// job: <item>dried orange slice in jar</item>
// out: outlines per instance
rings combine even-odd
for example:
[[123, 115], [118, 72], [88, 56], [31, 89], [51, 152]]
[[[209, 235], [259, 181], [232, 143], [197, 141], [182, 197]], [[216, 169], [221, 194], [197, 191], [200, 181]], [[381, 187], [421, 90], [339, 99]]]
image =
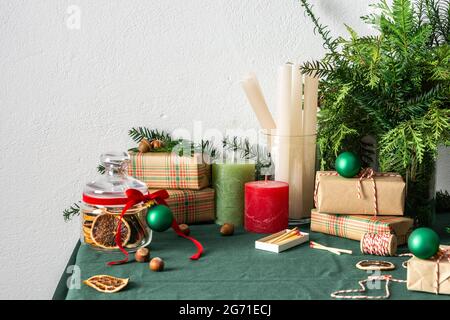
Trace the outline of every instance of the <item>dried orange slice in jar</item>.
[[[95, 245], [101, 248], [108, 249], [114, 249], [118, 248], [116, 241], [116, 236], [118, 225], [120, 218], [115, 215], [106, 213], [100, 215], [95, 218], [92, 224], [91, 231], [91, 238]], [[123, 247], [128, 243], [131, 234], [129, 225], [123, 218], [120, 231], [121, 239], [121, 243]]]
[[119, 291], [125, 287], [129, 283], [129, 278], [119, 278], [108, 275], [95, 275], [82, 282], [100, 292], [107, 293], [114, 293]]

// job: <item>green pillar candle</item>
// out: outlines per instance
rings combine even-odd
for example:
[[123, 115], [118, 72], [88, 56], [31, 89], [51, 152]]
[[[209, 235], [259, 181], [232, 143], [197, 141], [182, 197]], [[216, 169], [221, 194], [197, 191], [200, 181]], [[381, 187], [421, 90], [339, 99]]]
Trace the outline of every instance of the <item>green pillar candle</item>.
[[244, 218], [244, 187], [245, 183], [255, 180], [255, 163], [219, 163], [212, 165], [212, 176], [213, 186], [215, 190], [216, 220], [216, 224], [231, 223], [237, 226], [243, 226]]

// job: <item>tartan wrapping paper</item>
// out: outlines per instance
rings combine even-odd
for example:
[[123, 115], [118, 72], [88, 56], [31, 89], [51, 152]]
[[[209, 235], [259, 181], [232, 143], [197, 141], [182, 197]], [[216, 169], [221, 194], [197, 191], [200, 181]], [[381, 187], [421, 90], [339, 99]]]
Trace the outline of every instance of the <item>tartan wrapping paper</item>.
[[[169, 194], [169, 198], [165, 200], [172, 211], [176, 220], [179, 224], [184, 223], [190, 224], [195, 223], [215, 221], [215, 216], [214, 189], [210, 188], [205, 188], [201, 190], [166, 190]], [[153, 189], [149, 189], [150, 192], [157, 191]]]
[[203, 154], [194, 154], [192, 157], [188, 156], [181, 156], [171, 153], [158, 153], [154, 152], [144, 153], [130, 151], [130, 164], [128, 170], [128, 174], [146, 183], [149, 188], [174, 189], [185, 189], [198, 190], [210, 186], [211, 166], [203, 161]]
[[356, 215], [346, 215], [322, 213], [312, 209], [311, 216], [311, 231], [324, 233], [336, 236], [360, 241], [364, 233], [392, 233], [396, 235], [399, 245], [405, 244], [413, 226], [413, 219], [405, 217], [395, 216], [378, 216]]

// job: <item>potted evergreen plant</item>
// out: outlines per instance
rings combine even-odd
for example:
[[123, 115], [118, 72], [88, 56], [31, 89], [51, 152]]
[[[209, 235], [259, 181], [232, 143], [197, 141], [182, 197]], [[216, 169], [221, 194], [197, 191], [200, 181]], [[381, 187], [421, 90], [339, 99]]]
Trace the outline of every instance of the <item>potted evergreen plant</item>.
[[[301, 0], [302, 5], [315, 26], [315, 30], [322, 38], [327, 51], [323, 59], [306, 63], [302, 66], [303, 72], [310, 74], [314, 73], [321, 77], [318, 143], [322, 169], [332, 169], [337, 153], [346, 150], [358, 151], [367, 166], [375, 157], [379, 171], [393, 171], [402, 174], [407, 179], [407, 190], [406, 211], [418, 218], [419, 225], [432, 225], [435, 214], [435, 163], [439, 144], [450, 145], [450, 32], [449, 1], [429, 0], [418, 0], [413, 3], [408, 0], [393, 0], [392, 5], [383, 0], [374, 5], [377, 13], [361, 17], [364, 21], [378, 30], [377, 36], [360, 36], [348, 25], [349, 38], [333, 38], [328, 27], [321, 24], [313, 12], [308, 0]], [[375, 142], [368, 143], [367, 137], [372, 137]]]

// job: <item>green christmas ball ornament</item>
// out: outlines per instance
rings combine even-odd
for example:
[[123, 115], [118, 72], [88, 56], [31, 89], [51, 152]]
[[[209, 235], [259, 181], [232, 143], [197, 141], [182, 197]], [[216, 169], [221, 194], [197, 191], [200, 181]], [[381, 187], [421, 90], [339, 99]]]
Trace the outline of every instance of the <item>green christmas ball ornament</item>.
[[336, 170], [340, 176], [347, 178], [351, 178], [355, 176], [360, 172], [361, 168], [361, 162], [358, 156], [352, 152], [342, 152], [336, 159], [335, 164]]
[[149, 208], [147, 215], [147, 223], [150, 228], [155, 231], [160, 232], [166, 231], [171, 226], [173, 219], [173, 214], [170, 208], [164, 205], [157, 205]]
[[411, 253], [418, 258], [423, 259], [427, 259], [433, 256], [438, 252], [439, 248], [440, 240], [438, 235], [433, 229], [427, 228], [422, 227], [417, 229], [410, 234], [408, 241], [408, 247]]

